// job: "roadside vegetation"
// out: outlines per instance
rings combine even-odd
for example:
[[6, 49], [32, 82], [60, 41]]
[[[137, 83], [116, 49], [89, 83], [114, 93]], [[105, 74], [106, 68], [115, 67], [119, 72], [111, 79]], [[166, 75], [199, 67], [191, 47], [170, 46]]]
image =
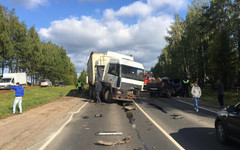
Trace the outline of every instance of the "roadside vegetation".
[[71, 61], [70, 57], [68, 57], [65, 49], [61, 46], [55, 44], [50, 41], [46, 42], [41, 40], [34, 26], [33, 26], [28, 29], [27, 25], [23, 22], [20, 22], [18, 17], [15, 14], [15, 9], [9, 11], [8, 9], [0, 4], [0, 66], [1, 70], [0, 72], [4, 72], [4, 69], [8, 69], [10, 74], [11, 73], [26, 72], [29, 77], [30, 75], [32, 85], [36, 85], [37, 81], [44, 79], [50, 79], [53, 83], [56, 81], [62, 81], [68, 85], [72, 85], [77, 83], [77, 74], [74, 65]]
[[192, 82], [197, 81], [203, 86], [205, 86], [209, 84], [214, 85], [219, 77], [222, 81], [225, 89], [230, 90], [240, 85], [240, 18], [239, 0], [222, 0], [206, 1], [194, 0], [192, 5], [188, 7], [188, 12], [185, 19], [180, 17], [177, 13], [175, 16], [175, 22], [173, 22], [168, 31], [168, 36], [164, 38], [168, 44], [164, 47], [157, 63], [151, 70], [157, 78], [167, 76], [174, 79], [177, 78], [182, 79], [187, 76]]
[[[33, 87], [25, 88], [25, 94], [22, 102], [23, 112], [30, 109], [47, 103], [57, 99], [58, 98], [66, 96], [68, 94], [76, 88], [72, 86], [67, 86], [65, 87], [49, 87], [43, 88]], [[10, 116], [12, 112], [12, 108], [15, 96], [14, 94], [15, 94], [13, 90], [11, 92], [0, 94], [0, 119], [6, 118], [6, 117]], [[17, 105], [16, 110], [16, 112], [17, 114], [19, 110]]]
[[[203, 93], [201, 98], [200, 99], [205, 101], [216, 105], [217, 106], [219, 106], [217, 94], [217, 90], [209, 86], [207, 86], [202, 89], [202, 93]], [[236, 105], [239, 101], [240, 103], [240, 93], [235, 90], [229, 90], [224, 92], [224, 105], [227, 106], [232, 105]]]
[[150, 69], [156, 77], [162, 77], [166, 76], [175, 79], [183, 79], [188, 77], [192, 83], [198, 80], [203, 90], [203, 95], [201, 99], [211, 102], [217, 103], [217, 90], [212, 88], [216, 83], [217, 79], [221, 79], [224, 85], [225, 92], [224, 98], [225, 106], [231, 104], [235, 104], [240, 101], [239, 98], [239, 94], [236, 87], [240, 87], [240, 14], [239, 1], [235, 0], [222, 0], [206, 1], [194, 0], [192, 4], [188, 6], [188, 11], [185, 19], [178, 14], [175, 15], [175, 20], [170, 27], [168, 31], [168, 36], [165, 37], [167, 44], [162, 50], [157, 63]]

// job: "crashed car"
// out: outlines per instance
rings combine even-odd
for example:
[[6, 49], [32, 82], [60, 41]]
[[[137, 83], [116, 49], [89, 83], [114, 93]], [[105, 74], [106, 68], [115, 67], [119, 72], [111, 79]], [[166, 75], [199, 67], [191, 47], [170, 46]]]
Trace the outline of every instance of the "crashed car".
[[168, 98], [174, 95], [174, 96], [181, 95], [182, 91], [182, 83], [180, 79], [175, 79], [173, 80], [167, 77], [162, 77], [160, 81], [156, 81], [150, 82], [147, 84], [147, 89], [149, 93], [150, 97], [159, 96], [166, 97]]
[[171, 80], [167, 77], [163, 77], [160, 82], [156, 81], [150, 82], [147, 84], [147, 89], [149, 93], [150, 97], [159, 96], [167, 97], [168, 98], [175, 94], [174, 86], [173, 85], [172, 80]]

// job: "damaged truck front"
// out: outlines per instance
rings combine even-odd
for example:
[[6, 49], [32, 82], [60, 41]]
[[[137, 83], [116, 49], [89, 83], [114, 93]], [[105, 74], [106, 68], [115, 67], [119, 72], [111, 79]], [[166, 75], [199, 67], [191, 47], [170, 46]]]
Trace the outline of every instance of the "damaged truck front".
[[109, 52], [105, 53], [91, 53], [88, 61], [87, 68], [88, 75], [89, 91], [89, 95], [91, 98], [95, 98], [95, 87], [94, 89], [95, 80], [97, 79], [101, 82], [103, 87], [101, 94], [105, 101], [110, 102], [114, 102], [115, 100], [130, 101], [134, 99], [139, 97], [140, 91], [142, 90], [144, 83], [144, 69], [143, 65], [139, 63], [134, 61], [132, 56], [128, 56], [113, 52]]

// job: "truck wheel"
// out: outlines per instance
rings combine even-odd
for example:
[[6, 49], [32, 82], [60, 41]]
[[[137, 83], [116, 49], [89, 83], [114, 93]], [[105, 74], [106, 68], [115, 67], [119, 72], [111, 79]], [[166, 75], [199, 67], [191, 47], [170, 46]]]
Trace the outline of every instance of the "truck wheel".
[[93, 88], [90, 84], [89, 89], [89, 98], [93, 98]]
[[109, 103], [113, 103], [114, 101], [112, 97], [112, 93], [108, 90], [105, 90], [104, 95], [104, 100]]
[[137, 90], [136, 93], [136, 99], [139, 99], [140, 94], [140, 90]]
[[96, 99], [96, 92], [94, 86], [92, 92], [93, 90], [93, 99]]
[[171, 97], [171, 93], [169, 91], [166, 93], [166, 97], [169, 98]]
[[139, 99], [140, 94], [140, 90], [136, 90], [135, 92], [134, 90], [134, 94], [136, 97], [136, 99]]

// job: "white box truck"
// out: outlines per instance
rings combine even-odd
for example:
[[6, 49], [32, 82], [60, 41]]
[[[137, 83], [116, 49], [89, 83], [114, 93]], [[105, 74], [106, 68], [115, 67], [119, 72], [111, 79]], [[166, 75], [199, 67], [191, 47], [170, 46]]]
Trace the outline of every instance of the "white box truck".
[[140, 92], [143, 88], [144, 84], [144, 68], [142, 64], [134, 61], [133, 57], [113, 52], [108, 51], [107, 53], [91, 53], [87, 65], [88, 78], [89, 88], [89, 95], [91, 98], [95, 98], [95, 87], [94, 89], [95, 80], [97, 79], [101, 82], [103, 87], [101, 94], [104, 100], [108, 102], [113, 102], [116, 100], [127, 101], [131, 101], [139, 96]]
[[11, 89], [11, 86], [16, 84], [18, 81], [20, 84], [21, 85], [27, 85], [27, 77], [26, 73], [3, 73], [3, 76], [0, 80], [0, 89]]

